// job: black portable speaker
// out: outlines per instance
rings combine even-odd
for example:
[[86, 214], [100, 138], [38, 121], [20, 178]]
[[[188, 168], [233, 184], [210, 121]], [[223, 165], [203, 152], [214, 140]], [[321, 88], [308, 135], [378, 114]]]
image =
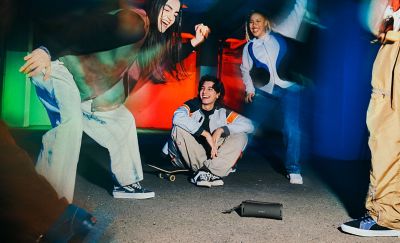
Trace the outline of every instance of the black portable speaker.
[[263, 202], [259, 201], [249, 200], [245, 200], [247, 201], [243, 201], [240, 205], [231, 209], [223, 212], [224, 213], [232, 213], [230, 212], [235, 211], [242, 217], [249, 217], [268, 218], [280, 220], [282, 220], [282, 209], [283, 205], [280, 203]]

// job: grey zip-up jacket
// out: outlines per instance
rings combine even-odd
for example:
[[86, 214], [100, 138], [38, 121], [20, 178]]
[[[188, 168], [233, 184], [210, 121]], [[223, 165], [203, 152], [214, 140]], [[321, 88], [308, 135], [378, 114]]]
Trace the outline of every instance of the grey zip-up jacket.
[[[225, 137], [231, 134], [242, 133], [251, 133], [255, 130], [251, 120], [233, 111], [223, 107], [216, 105], [215, 109], [213, 114], [209, 116], [209, 127], [211, 133], [218, 128], [223, 128], [224, 130], [223, 136]], [[181, 128], [196, 136], [200, 136], [203, 131], [202, 125], [205, 119], [204, 115], [201, 110], [201, 101], [198, 97], [187, 101], [174, 112], [173, 121], [173, 125]]]

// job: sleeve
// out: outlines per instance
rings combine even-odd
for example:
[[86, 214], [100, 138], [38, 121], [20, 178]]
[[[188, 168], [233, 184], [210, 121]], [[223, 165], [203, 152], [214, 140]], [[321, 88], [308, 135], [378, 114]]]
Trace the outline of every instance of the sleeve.
[[253, 62], [248, 51], [248, 42], [243, 49], [242, 58], [242, 62], [240, 68], [242, 76], [242, 80], [245, 86], [246, 93], [255, 93], [255, 89], [251, 78], [250, 75], [250, 71], [253, 65]]
[[277, 32], [287, 37], [295, 39], [299, 30], [301, 24], [306, 11], [307, 0], [296, 0], [294, 7], [291, 11], [288, 16], [282, 17], [275, 24], [272, 29], [276, 32]]
[[227, 117], [227, 126], [226, 126], [229, 132], [229, 134], [226, 134], [226, 128], [224, 128], [225, 137], [226, 136], [230, 134], [242, 133], [252, 133], [254, 130], [254, 126], [251, 120], [233, 111], [226, 111], [229, 113]]
[[182, 46], [180, 55], [179, 60], [180, 61], [184, 59], [190, 55], [195, 49], [191, 44], [190, 41], [186, 43], [183, 43]]
[[193, 116], [191, 116], [191, 114], [193, 106], [193, 100], [186, 102], [175, 111], [173, 117], [173, 125], [176, 126], [180, 127], [186, 131], [194, 135], [199, 136], [200, 136], [204, 129], [202, 129], [202, 123], [204, 119], [203, 117], [198, 118], [198, 120]]
[[78, 55], [109, 50], [118, 47], [134, 43], [139, 41], [146, 35], [145, 21], [141, 15], [132, 10], [126, 9], [113, 13], [94, 13], [82, 15], [77, 14], [65, 16], [56, 20], [51, 21], [49, 25], [43, 27], [42, 40], [40, 37], [38, 42], [49, 49], [53, 60], [66, 55]]
[[370, 3], [369, 7], [368, 22], [368, 26], [370, 30], [373, 34], [377, 36], [381, 27], [383, 21], [390, 11], [389, 7], [388, 2], [387, 0], [372, 0]]

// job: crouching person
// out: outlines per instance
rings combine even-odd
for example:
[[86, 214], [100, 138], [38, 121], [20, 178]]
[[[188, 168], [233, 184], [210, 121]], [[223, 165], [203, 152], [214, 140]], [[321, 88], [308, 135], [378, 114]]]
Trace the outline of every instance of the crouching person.
[[168, 150], [164, 149], [163, 153], [167, 152], [172, 160], [175, 167], [188, 168], [195, 172], [191, 180], [194, 185], [207, 187], [216, 186], [220, 186], [224, 185], [223, 178], [233, 171], [233, 168], [239, 158], [247, 143], [247, 133], [251, 133], [254, 129], [251, 121], [235, 112], [223, 107], [224, 87], [222, 82], [214, 76], [206, 75], [200, 79], [198, 89], [198, 97], [187, 101], [174, 112], [171, 139], [168, 143]]

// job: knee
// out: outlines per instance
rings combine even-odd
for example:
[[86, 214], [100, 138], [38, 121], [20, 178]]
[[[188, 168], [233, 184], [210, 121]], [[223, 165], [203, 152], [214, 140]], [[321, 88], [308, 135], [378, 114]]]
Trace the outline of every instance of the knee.
[[242, 152], [244, 151], [246, 147], [248, 142], [248, 138], [247, 134], [243, 133], [238, 133], [240, 134], [235, 134], [232, 136], [231, 136], [234, 140], [234, 144], [236, 144], [238, 149], [240, 148], [241, 153]]
[[173, 139], [176, 140], [177, 137], [182, 137], [187, 135], [191, 133], [188, 132], [182, 128], [177, 126], [175, 126], [172, 128], [172, 132], [171, 134]]
[[243, 144], [244, 145], [248, 142], [248, 138], [247, 134], [243, 133], [238, 133], [240, 134], [236, 134], [236, 139], [239, 144]]

